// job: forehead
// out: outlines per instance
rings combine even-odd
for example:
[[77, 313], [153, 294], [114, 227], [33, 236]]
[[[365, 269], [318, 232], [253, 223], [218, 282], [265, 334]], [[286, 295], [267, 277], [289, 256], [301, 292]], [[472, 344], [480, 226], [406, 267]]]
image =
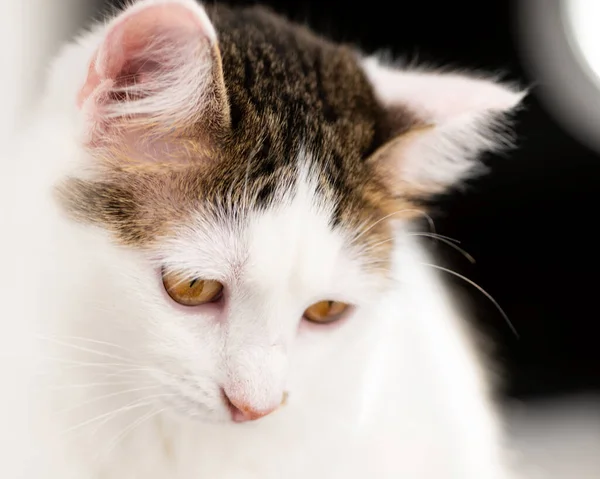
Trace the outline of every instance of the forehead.
[[162, 245], [163, 258], [170, 268], [203, 277], [211, 277], [232, 284], [251, 286], [253, 290], [265, 288], [281, 290], [287, 289], [305, 291], [331, 289], [340, 278], [360, 268], [360, 264], [352, 260], [360, 250], [354, 246], [351, 235], [342, 227], [333, 225], [334, 205], [328, 203], [326, 198], [319, 194], [317, 181], [302, 171], [293, 185], [281, 192], [280, 201], [263, 208], [251, 210], [236, 219], [196, 213]]
[[[193, 127], [185, 130], [186, 145], [195, 145], [190, 151], [192, 158], [185, 166], [169, 165], [157, 171], [151, 163], [131, 168], [123, 154], [94, 180], [68, 180], [60, 190], [68, 207], [78, 220], [94, 222], [110, 230], [120, 243], [137, 248], [153, 247], [193, 224], [218, 225], [222, 233], [250, 218], [264, 217], [254, 227], [262, 231], [267, 229], [266, 224], [278, 225], [280, 235], [307, 235], [310, 221], [301, 222], [299, 217], [285, 212], [283, 207], [307, 203], [290, 201], [307, 179], [319, 204], [325, 205], [327, 213], [318, 215], [331, 231], [343, 231], [346, 236], [356, 236], [355, 244], [363, 250], [362, 258], [374, 266], [385, 266], [391, 245], [389, 225], [380, 219], [407, 206], [389, 195], [375, 168], [366, 159], [390, 136], [391, 120], [378, 103], [353, 51], [327, 42], [260, 9], [251, 9], [234, 12], [217, 8], [213, 20], [218, 31], [224, 76], [232, 120], [231, 129], [216, 142], [204, 137]], [[396, 115], [393, 124], [409, 124], [412, 120], [409, 115]], [[267, 243], [266, 233], [250, 235]], [[296, 244], [289, 240], [279, 249]], [[106, 159], [97, 156], [97, 163], [104, 164]]]
[[387, 221], [381, 221], [389, 211], [389, 198], [375, 182], [364, 177], [344, 181], [341, 187], [322, 165], [324, 161], [313, 161], [311, 156], [302, 150], [294, 159], [266, 172], [249, 173], [260, 158], [249, 158], [247, 162], [219, 162], [211, 168], [188, 168], [164, 172], [128, 171], [113, 172], [102, 180], [69, 180], [61, 190], [67, 206], [76, 219], [96, 223], [112, 232], [116, 241], [127, 246], [155, 251], [165, 244], [170, 244], [171, 259], [184, 268], [192, 264], [203, 265], [205, 273], [223, 274], [222, 264], [230, 264], [232, 272], [250, 258], [256, 265], [256, 274], [263, 277], [275, 269], [268, 266], [276, 262], [283, 267], [291, 259], [296, 268], [311, 262], [296, 260], [299, 254], [308, 254], [326, 269], [335, 262], [343, 249], [348, 257], [355, 256], [371, 267], [385, 269], [392, 244], [390, 227]]

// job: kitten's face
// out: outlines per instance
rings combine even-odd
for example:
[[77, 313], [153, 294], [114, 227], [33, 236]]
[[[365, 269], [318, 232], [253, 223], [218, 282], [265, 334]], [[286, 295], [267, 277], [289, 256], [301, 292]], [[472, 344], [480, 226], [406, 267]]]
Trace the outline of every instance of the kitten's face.
[[246, 412], [246, 418], [257, 418], [277, 408], [288, 393], [298, 401], [305, 395], [301, 388], [303, 371], [325, 369], [348, 322], [369, 320], [359, 312], [373, 301], [384, 284], [384, 279], [359, 262], [360, 251], [352, 242], [352, 237], [341, 228], [331, 228], [332, 208], [318, 196], [308, 177], [302, 176], [279, 204], [240, 219], [207, 217], [199, 212], [157, 246], [151, 268], [141, 272], [129, 286], [138, 292], [140, 301], [147, 309], [147, 322], [142, 321], [146, 359], [159, 374], [152, 373], [173, 396], [168, 401], [178, 409], [199, 418], [224, 420], [243, 419], [237, 410], [232, 410], [229, 400]]
[[218, 7], [208, 16], [203, 8], [188, 0], [145, 0], [126, 11], [91, 40], [93, 51], [86, 65], [77, 64], [85, 79], [78, 94], [72, 95], [85, 136], [80, 142], [90, 167], [84, 175], [77, 172], [60, 184], [61, 201], [75, 220], [100, 225], [127, 254], [119, 293], [127, 297], [135, 314], [119, 319], [133, 331], [128, 347], [152, 382], [161, 385], [164, 400], [176, 409], [203, 420], [254, 420], [278, 409], [288, 395], [296, 402], [324, 394], [330, 381], [350, 367], [337, 352], [353, 348], [348, 341], [375, 320], [373, 305], [390, 289], [394, 221], [419, 215], [412, 197], [439, 192], [469, 172], [474, 155], [492, 146], [494, 121], [517, 104], [521, 96], [491, 81], [389, 69], [323, 40], [258, 8], [234, 12]]

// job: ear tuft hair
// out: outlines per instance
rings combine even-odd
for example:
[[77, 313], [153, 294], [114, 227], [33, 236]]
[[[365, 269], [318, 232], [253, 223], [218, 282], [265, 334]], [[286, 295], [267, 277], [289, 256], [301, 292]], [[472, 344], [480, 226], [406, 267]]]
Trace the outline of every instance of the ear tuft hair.
[[517, 110], [526, 93], [502, 84], [494, 79], [474, 76], [469, 74], [394, 68], [384, 65], [374, 57], [364, 59], [363, 65], [366, 73], [383, 105], [389, 110], [402, 109], [409, 111], [415, 119], [415, 128], [399, 135], [374, 154], [372, 159], [382, 171], [382, 176], [392, 191], [400, 192], [407, 189], [424, 194], [440, 193], [478, 171], [478, 157], [483, 152], [500, 150], [511, 146], [510, 116]]
[[227, 128], [229, 124], [229, 112], [223, 80], [216, 33], [203, 8], [192, 0], [143, 0], [127, 9], [108, 24], [102, 40], [90, 62], [86, 80], [77, 97], [79, 107], [86, 113], [90, 142], [120, 139], [127, 132], [137, 135], [146, 132], [153, 137], [166, 136], [190, 126], [202, 125], [208, 133]]

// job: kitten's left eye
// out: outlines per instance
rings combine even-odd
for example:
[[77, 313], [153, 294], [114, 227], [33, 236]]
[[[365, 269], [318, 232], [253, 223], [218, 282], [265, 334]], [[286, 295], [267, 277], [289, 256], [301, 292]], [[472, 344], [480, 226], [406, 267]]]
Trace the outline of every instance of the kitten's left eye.
[[196, 306], [217, 301], [221, 298], [223, 290], [223, 285], [217, 281], [196, 279], [190, 280], [177, 274], [169, 273], [162, 273], [163, 284], [170, 297], [176, 302], [185, 306]]
[[304, 317], [308, 320], [317, 323], [329, 323], [340, 319], [349, 307], [349, 305], [345, 303], [333, 301], [323, 301], [314, 304], [305, 310]]

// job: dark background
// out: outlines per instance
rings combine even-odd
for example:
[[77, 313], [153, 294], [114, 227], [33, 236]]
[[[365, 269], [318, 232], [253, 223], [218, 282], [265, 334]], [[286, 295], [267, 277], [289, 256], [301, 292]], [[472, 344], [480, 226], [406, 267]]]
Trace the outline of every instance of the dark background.
[[[595, 230], [600, 180], [600, 157], [585, 148], [558, 126], [539, 102], [535, 88], [518, 117], [519, 148], [507, 155], [483, 159], [491, 168], [490, 174], [469, 183], [466, 191], [454, 192], [434, 202], [434, 216], [437, 232], [461, 241], [460, 246], [476, 259], [475, 265], [442, 243], [432, 243], [440, 263], [464, 275], [489, 292], [502, 307], [518, 331], [519, 338], [515, 337], [494, 305], [474, 287], [449, 275], [448, 279], [459, 295], [467, 295], [473, 307], [475, 323], [495, 340], [495, 353], [504, 366], [506, 375], [505, 392], [509, 397], [526, 399], [584, 392], [600, 392], [600, 350], [597, 337], [598, 308], [597, 271], [600, 264]], [[507, 78], [528, 85], [542, 81], [526, 75], [517, 33], [515, 3], [508, 0], [391, 2], [372, 0], [365, 2], [306, 0], [271, 0], [262, 2], [336, 40], [352, 43], [369, 52], [386, 48], [399, 57], [431, 63], [506, 72]], [[97, 0], [102, 11], [108, 4], [119, 5], [118, 1]], [[229, 1], [228, 4], [249, 4], [254, 2]]]

